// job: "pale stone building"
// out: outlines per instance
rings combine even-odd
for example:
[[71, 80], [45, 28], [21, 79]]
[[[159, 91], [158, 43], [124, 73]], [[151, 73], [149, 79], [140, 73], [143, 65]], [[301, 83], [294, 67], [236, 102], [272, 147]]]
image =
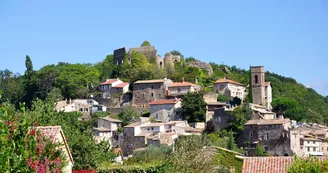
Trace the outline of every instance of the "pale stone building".
[[167, 122], [171, 120], [179, 119], [179, 115], [177, 115], [177, 110], [181, 108], [182, 104], [180, 99], [166, 99], [164, 100], [159, 100], [153, 101], [149, 103], [150, 113], [150, 117], [153, 117], [162, 122]]
[[224, 78], [222, 78], [216, 81], [215, 80], [214, 87], [214, 92], [216, 92], [229, 97], [232, 98], [236, 97], [242, 100], [244, 99], [245, 95], [245, 90], [246, 88], [241, 83], [231, 80]]
[[252, 85], [252, 95], [253, 103], [258, 104], [264, 106], [268, 109], [272, 109], [271, 105], [272, 99], [272, 91], [270, 82], [265, 82], [265, 74], [264, 67], [262, 66], [253, 66], [251, 67]]
[[106, 81], [99, 84], [100, 91], [103, 92], [103, 98], [110, 98], [111, 96], [112, 91], [112, 87], [113, 87], [122, 83], [124, 82], [122, 81], [121, 80], [117, 78], [118, 79], [107, 79]]
[[109, 141], [111, 149], [113, 147], [117, 147], [118, 145], [118, 136], [117, 131], [122, 121], [108, 116], [106, 117], [98, 118], [98, 126], [97, 128], [93, 128], [94, 132], [94, 138], [96, 142], [105, 141]]
[[189, 92], [193, 92], [198, 91], [202, 88], [200, 86], [189, 82], [181, 81], [183, 82], [175, 82], [168, 86], [168, 90], [167, 95], [169, 97], [179, 97], [184, 95], [188, 93]]
[[121, 94], [122, 95], [128, 92], [129, 90], [129, 85], [130, 87], [129, 83], [125, 82], [112, 86], [111, 93], [110, 95], [113, 96], [117, 94]]

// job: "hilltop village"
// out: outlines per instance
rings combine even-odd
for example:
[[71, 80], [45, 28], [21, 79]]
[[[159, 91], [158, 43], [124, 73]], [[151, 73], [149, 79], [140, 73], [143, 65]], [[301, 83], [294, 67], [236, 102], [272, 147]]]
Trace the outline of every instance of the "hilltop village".
[[[81, 122], [90, 119], [95, 112], [111, 112], [111, 114], [98, 119], [97, 126], [92, 129], [95, 142], [106, 141], [110, 142], [110, 147], [122, 155], [115, 159], [121, 164], [126, 158], [133, 157], [133, 152], [145, 149], [150, 146], [159, 147], [163, 145], [170, 146], [181, 136], [196, 135], [201, 135], [210, 131], [223, 131], [231, 126], [231, 122], [239, 121], [230, 113], [242, 107], [247, 109], [248, 113], [242, 114], [246, 120], [242, 125], [243, 131], [235, 132], [235, 140], [242, 154], [238, 154], [245, 159], [244, 163], [253, 161], [260, 150], [270, 156], [277, 156], [277, 159], [285, 159], [278, 156], [328, 156], [328, 127], [314, 123], [302, 123], [284, 117], [284, 111], [273, 111], [272, 102], [272, 85], [270, 81], [266, 81], [265, 70], [263, 66], [250, 66], [250, 82], [246, 85], [225, 77], [216, 80], [211, 90], [206, 90], [198, 84], [197, 78], [192, 82], [186, 82], [183, 76], [180, 81], [174, 81], [168, 78], [145, 80], [138, 80], [132, 83], [117, 78], [105, 80], [98, 84], [101, 93], [100, 97], [58, 101], [55, 108], [59, 111], [69, 112], [78, 111], [82, 113]], [[160, 69], [173, 68], [175, 64], [180, 63], [180, 56], [167, 53], [163, 59], [158, 53], [154, 46], [142, 46], [138, 48], [130, 48], [127, 53], [125, 47], [113, 51], [113, 64], [118, 66], [126, 62], [131, 64], [131, 55], [136, 52], [145, 56], [149, 61], [154, 60]], [[197, 121], [188, 121], [188, 115], [183, 115], [182, 111], [186, 106], [185, 100], [193, 93], [201, 93], [205, 111], [204, 118]], [[122, 125], [122, 120], [114, 115], [119, 113], [126, 107], [130, 107], [141, 116], [135, 119], [129, 124]], [[203, 69], [210, 75], [213, 71], [209, 64], [198, 61], [191, 61], [187, 65]], [[250, 164], [243, 167], [243, 170], [252, 169]], [[268, 159], [265, 164], [272, 161]], [[223, 97], [227, 100], [218, 99]]]
[[[14, 74], [8, 70], [0, 71], [0, 123], [4, 137], [0, 139], [7, 148], [0, 148], [4, 154], [2, 159], [9, 163], [0, 165], [0, 169], [21, 170], [10, 163], [13, 156], [7, 154], [16, 149], [18, 154], [36, 150], [28, 155], [20, 155], [16, 158], [25, 157], [21, 167], [33, 170], [51, 169], [55, 172], [61, 170], [65, 172], [208, 172], [235, 172], [239, 173], [286, 172], [292, 169], [298, 170], [300, 165], [314, 164], [319, 165], [326, 164], [328, 153], [328, 108], [328, 100], [311, 89], [299, 84], [293, 79], [277, 75], [268, 71], [260, 64], [251, 65], [248, 70], [222, 64], [202, 62], [193, 57], [184, 57], [178, 50], [167, 52], [163, 57], [157, 53], [156, 47], [145, 41], [141, 46], [127, 49], [123, 47], [115, 50], [102, 61], [95, 64], [72, 64], [63, 62], [47, 65], [38, 70], [34, 70], [31, 58], [26, 56], [26, 70], [23, 76]], [[42, 143], [41, 136], [52, 141], [48, 144], [61, 143], [62, 147], [51, 148]], [[305, 160], [314, 156], [318, 158], [317, 162]], [[31, 149], [25, 147], [29, 141]], [[52, 161], [44, 155], [51, 155]]]

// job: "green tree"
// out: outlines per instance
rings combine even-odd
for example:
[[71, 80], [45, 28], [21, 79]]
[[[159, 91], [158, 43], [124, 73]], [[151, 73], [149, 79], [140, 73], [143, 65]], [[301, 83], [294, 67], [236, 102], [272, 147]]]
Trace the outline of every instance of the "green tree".
[[132, 106], [125, 106], [121, 112], [117, 115], [120, 120], [122, 120], [122, 126], [128, 125], [128, 124], [132, 123], [133, 120], [140, 117], [140, 115], [136, 113], [134, 109], [133, 110]]
[[251, 112], [248, 106], [249, 105], [242, 105], [244, 106], [240, 106], [234, 109], [233, 111], [229, 112], [230, 119], [228, 122], [228, 130], [231, 130], [237, 134], [237, 135], [241, 133], [240, 132], [244, 130], [244, 125], [250, 118]]
[[34, 99], [36, 91], [37, 91], [37, 87], [35, 82], [33, 66], [31, 58], [27, 55], [26, 56], [25, 64], [26, 70], [25, 69], [24, 79], [25, 95], [23, 98], [23, 102], [25, 102], [26, 106], [29, 107], [31, 106], [31, 101]]
[[259, 145], [257, 145], [255, 151], [255, 155], [258, 156], [268, 156], [267, 152], [263, 149], [263, 146]]
[[203, 97], [204, 96], [204, 92], [203, 91], [200, 91], [196, 92], [189, 92], [185, 95], [183, 100], [182, 101], [182, 111], [181, 113], [183, 118], [189, 122], [189, 123], [198, 122], [204, 122], [206, 118], [206, 104]]
[[146, 40], [141, 44], [141, 48], [143, 46], [151, 46], [150, 42]]
[[228, 148], [230, 150], [234, 150], [234, 138], [233, 133], [230, 129], [229, 135]]
[[230, 98], [230, 97], [227, 96], [219, 93], [217, 99], [218, 102], [224, 102], [232, 100]]
[[294, 157], [294, 161], [293, 162], [288, 168], [287, 173], [323, 173], [328, 172], [328, 160], [320, 161], [319, 160], [317, 157], [309, 157], [305, 158], [301, 157]]
[[283, 115], [287, 118], [289, 118], [293, 120], [301, 121], [305, 118], [304, 111], [301, 106], [295, 99], [291, 98], [286, 98], [282, 97], [282, 98], [273, 99], [272, 103], [273, 111], [277, 113], [279, 115]]

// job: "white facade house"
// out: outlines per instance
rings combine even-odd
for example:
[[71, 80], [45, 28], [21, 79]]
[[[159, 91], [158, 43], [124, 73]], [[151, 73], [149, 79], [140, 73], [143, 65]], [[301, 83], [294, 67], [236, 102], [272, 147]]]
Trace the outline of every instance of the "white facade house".
[[179, 96], [187, 94], [187, 92], [191, 92], [198, 91], [202, 88], [200, 86], [192, 83], [183, 81], [184, 82], [175, 82], [168, 86], [168, 91], [167, 95], [170, 96]]
[[117, 85], [112, 86], [111, 92], [111, 96], [114, 96], [116, 94], [124, 94], [129, 91], [129, 85], [130, 87], [129, 83], [124, 82], [122, 83], [121, 83]]
[[303, 148], [304, 156], [322, 156], [323, 154], [321, 144], [322, 143], [320, 139], [310, 138], [301, 138], [301, 148]]
[[271, 82], [264, 82], [265, 98], [266, 104], [269, 106], [267, 106], [270, 110], [272, 107], [271, 108], [272, 98], [272, 91]]
[[153, 101], [149, 103], [150, 111], [150, 117], [153, 117], [162, 122], [167, 122], [171, 120], [178, 119], [177, 115], [176, 114], [176, 110], [182, 107], [182, 103], [180, 99], [166, 99], [164, 100], [159, 100]]
[[219, 94], [225, 95], [231, 98], [232, 98], [236, 97], [241, 99], [242, 100], [244, 99], [245, 95], [246, 86], [245, 88], [242, 84], [235, 81], [224, 78], [222, 78], [218, 80], [214, 83], [214, 92], [221, 93]]
[[116, 133], [121, 122], [123, 121], [116, 119], [112, 118], [107, 116], [107, 117], [98, 118], [98, 127], [96, 128], [94, 128], [94, 138], [96, 142], [104, 141], [108, 141], [110, 142], [110, 146], [113, 147], [114, 145], [114, 147], [118, 145], [118, 134]]
[[106, 81], [99, 84], [100, 91], [103, 92], [103, 98], [110, 98], [111, 94], [112, 87], [120, 84], [124, 82], [122, 81], [121, 80], [117, 78], [118, 79], [107, 79]]
[[68, 100], [64, 101], [60, 101], [56, 103], [55, 108], [57, 111], [70, 112], [81, 112], [85, 114], [89, 114], [91, 110], [91, 105], [87, 104], [85, 104], [82, 102], [77, 102], [74, 100]]

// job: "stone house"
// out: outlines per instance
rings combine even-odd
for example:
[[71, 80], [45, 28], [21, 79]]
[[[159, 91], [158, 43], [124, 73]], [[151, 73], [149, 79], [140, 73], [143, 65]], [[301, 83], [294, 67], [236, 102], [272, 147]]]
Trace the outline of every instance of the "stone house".
[[137, 105], [141, 105], [148, 106], [148, 105], [151, 101], [164, 99], [166, 97], [167, 89], [168, 91], [168, 86], [173, 83], [173, 81], [165, 78], [166, 79], [148, 80], [140, 80], [134, 83], [133, 88], [133, 94], [132, 105], [136, 106]]
[[98, 126], [97, 128], [93, 128], [94, 132], [94, 138], [96, 142], [104, 141], [108, 141], [110, 142], [110, 146], [115, 148], [116, 147], [118, 146], [118, 136], [117, 131], [120, 126], [120, 125], [122, 122], [122, 121], [108, 116], [106, 117], [98, 118]]
[[295, 127], [291, 130], [290, 135], [291, 133], [291, 148], [296, 156], [306, 156], [310, 155], [323, 156], [321, 155], [327, 156], [328, 154], [328, 142], [326, 136], [327, 138], [328, 132], [327, 134], [328, 127], [315, 124], [302, 124], [299, 126]]
[[201, 132], [201, 130], [192, 128], [187, 128], [187, 123], [180, 121], [171, 121], [173, 122], [161, 123], [152, 123], [148, 122], [144, 123], [139, 122], [133, 123], [124, 127], [123, 138], [121, 146], [122, 151], [124, 156], [127, 156], [132, 154], [134, 150], [141, 149], [139, 148], [144, 148], [150, 145], [158, 146], [162, 144], [166, 145], [170, 145], [175, 141], [173, 140], [179, 136], [177, 135], [189, 135], [198, 131], [199, 135]]
[[180, 97], [186, 94], [188, 93], [186, 92], [193, 92], [198, 91], [202, 88], [200, 86], [189, 82], [181, 81], [183, 82], [175, 82], [168, 86], [168, 90], [167, 95], [169, 97]]
[[240, 83], [239, 83], [235, 81], [224, 78], [222, 78], [214, 82], [214, 92], [216, 92], [229, 97], [232, 99], [232, 98], [236, 97], [242, 100], [244, 99], [245, 95], [245, 93], [246, 87]]
[[252, 85], [252, 95], [253, 103], [256, 104], [264, 106], [268, 109], [272, 109], [271, 105], [272, 99], [272, 90], [271, 83], [269, 82], [265, 82], [265, 76], [264, 67], [262, 66], [253, 66], [251, 67]]
[[53, 140], [52, 142], [63, 144], [64, 145], [57, 149], [62, 150], [65, 155], [67, 159], [68, 164], [62, 169], [62, 172], [72, 172], [72, 170], [74, 163], [72, 155], [67, 142], [63, 131], [61, 127], [62, 126], [38, 126], [37, 129], [38, 130], [45, 136], [46, 136]]
[[153, 101], [149, 103], [150, 113], [150, 117], [153, 117], [162, 122], [167, 122], [171, 120], [179, 119], [179, 115], [177, 115], [177, 109], [180, 109], [182, 105], [182, 103], [180, 99], [167, 99], [163, 100], [159, 100]]
[[243, 133], [244, 137], [244, 144], [248, 145], [245, 149], [246, 155], [252, 155], [255, 150], [255, 146], [259, 144], [264, 147], [264, 150], [268, 152], [270, 155], [281, 156], [291, 155], [293, 153], [291, 149], [291, 142], [290, 135], [291, 123], [289, 119], [258, 119], [256, 120], [250, 120], [244, 125], [244, 129]]
[[121, 80], [117, 78], [118, 79], [107, 79], [106, 81], [99, 84], [100, 91], [103, 92], [103, 98], [109, 98], [111, 97], [112, 87], [113, 87], [122, 83], [124, 82], [122, 81]]

